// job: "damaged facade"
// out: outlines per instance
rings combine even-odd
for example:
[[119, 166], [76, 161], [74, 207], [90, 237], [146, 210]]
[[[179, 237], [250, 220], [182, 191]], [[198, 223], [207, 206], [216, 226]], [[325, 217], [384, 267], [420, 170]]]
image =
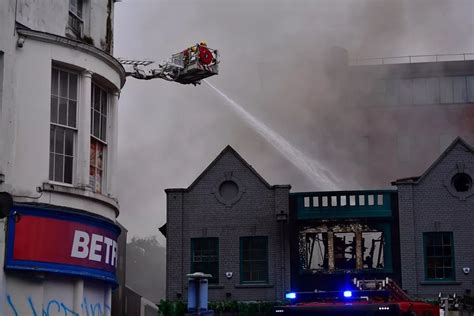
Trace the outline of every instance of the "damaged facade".
[[[474, 165], [474, 151], [458, 137], [453, 143], [421, 178], [397, 180], [398, 190], [381, 190], [318, 192], [290, 192], [290, 186], [271, 186], [234, 150], [228, 146], [195, 181], [191, 186], [185, 189], [167, 189], [167, 222], [166, 226], [167, 250], [167, 300], [186, 299], [187, 273], [202, 271], [211, 274], [209, 296], [210, 300], [281, 300], [286, 291], [339, 290], [349, 285], [354, 277], [361, 279], [381, 279], [388, 277], [396, 280], [411, 296], [436, 299], [435, 288], [460, 295], [469, 292], [474, 280], [465, 268], [474, 266], [474, 258], [463, 244], [471, 242], [469, 215], [453, 215], [471, 211], [474, 199], [472, 184]], [[459, 173], [468, 175], [459, 181]]]
[[353, 277], [364, 278], [382, 278], [389, 277], [399, 281], [400, 264], [397, 256], [398, 250], [397, 191], [380, 190], [378, 191], [348, 191], [326, 192], [290, 193], [291, 250], [292, 290], [305, 291], [317, 288], [321, 290], [333, 290], [347, 286]]

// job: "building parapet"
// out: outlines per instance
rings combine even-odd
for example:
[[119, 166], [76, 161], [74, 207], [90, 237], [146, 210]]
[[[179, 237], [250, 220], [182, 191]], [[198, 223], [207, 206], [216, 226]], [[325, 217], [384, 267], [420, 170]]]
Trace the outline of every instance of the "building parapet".
[[312, 192], [291, 193], [289, 198], [294, 199], [294, 203], [297, 216], [297, 219], [334, 219], [372, 217], [392, 217], [393, 203], [396, 200], [397, 190], [364, 190], [362, 191], [334, 191]]
[[474, 53], [463, 53], [459, 54], [446, 54], [424, 55], [397, 56], [393, 57], [387, 57], [365, 58], [352, 59], [349, 61], [349, 65], [354, 66], [382, 65], [399, 64], [408, 64], [417, 63], [436, 62], [459, 61], [463, 61], [474, 60]]

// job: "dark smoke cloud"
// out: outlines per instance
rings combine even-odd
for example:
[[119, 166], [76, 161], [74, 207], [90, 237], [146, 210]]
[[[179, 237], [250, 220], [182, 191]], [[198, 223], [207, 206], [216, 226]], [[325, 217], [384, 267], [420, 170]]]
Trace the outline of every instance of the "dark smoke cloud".
[[[349, 116], [339, 102], [341, 96], [331, 72], [327, 68], [328, 47], [341, 46], [348, 50], [351, 57], [393, 56], [474, 51], [473, 20], [474, 1], [468, 0], [337, 0], [278, 0], [226, 1], [216, 0], [124, 1], [116, 4], [115, 27], [115, 56], [149, 58], [159, 61], [199, 41], [206, 40], [211, 47], [220, 49], [222, 57], [221, 74], [210, 81], [309, 156], [324, 161], [337, 175], [347, 180], [346, 189], [383, 184], [364, 181], [356, 159], [365, 148], [351, 136], [362, 134], [368, 119], [353, 113]], [[130, 229], [130, 235], [144, 236], [157, 233], [157, 228], [165, 222], [166, 204], [163, 189], [171, 187], [187, 187], [227, 144], [231, 145], [272, 184], [292, 184], [294, 190], [315, 190], [310, 181], [225, 106], [222, 100], [205, 86], [195, 87], [154, 80], [145, 82], [129, 79], [122, 93], [120, 102], [119, 135], [119, 184], [121, 208], [120, 221]]]

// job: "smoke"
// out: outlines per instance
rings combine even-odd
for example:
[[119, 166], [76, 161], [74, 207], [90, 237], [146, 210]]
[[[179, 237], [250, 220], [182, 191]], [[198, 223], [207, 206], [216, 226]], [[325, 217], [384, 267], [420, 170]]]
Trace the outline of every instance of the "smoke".
[[[431, 110], [425, 107], [403, 112], [358, 111], [351, 106], [353, 102], [342, 88], [350, 78], [359, 84], [369, 81], [364, 75], [344, 72], [342, 53], [330, 47], [338, 46], [347, 49], [350, 58], [428, 54], [474, 51], [472, 36], [474, 3], [469, 0], [338, 0], [260, 0], [246, 1], [190, 0], [130, 1], [115, 3], [115, 56], [149, 58], [159, 61], [203, 39], [213, 48], [219, 49], [222, 56], [220, 74], [208, 80], [245, 106], [245, 110], [287, 139], [290, 143], [333, 172], [344, 185], [341, 189], [352, 189], [389, 186], [393, 177], [418, 175], [430, 158], [417, 151], [417, 144], [423, 144], [430, 125], [438, 124], [440, 128], [452, 126], [457, 115], [445, 115], [444, 110]], [[314, 190], [314, 185], [263, 138], [252, 130], [233, 112], [222, 105], [223, 101], [208, 89], [155, 80], [145, 82], [129, 79], [122, 92], [119, 117], [119, 196], [121, 204], [120, 220], [130, 231], [130, 236], [155, 234], [165, 220], [166, 204], [163, 189], [171, 187], [187, 187], [227, 144], [231, 145], [271, 184], [292, 184], [293, 191]], [[373, 166], [371, 176], [363, 166], [369, 156], [376, 160], [378, 153], [369, 151], [371, 144], [383, 143], [379, 151], [394, 149], [389, 135], [402, 126], [405, 119], [411, 127], [416, 120], [420, 130], [405, 130], [407, 136], [416, 135], [412, 156], [420, 156], [420, 163], [408, 168], [399, 165], [395, 156], [386, 163], [398, 167], [392, 170], [385, 168], [382, 154], [380, 163]], [[446, 129], [447, 135], [458, 131]]]

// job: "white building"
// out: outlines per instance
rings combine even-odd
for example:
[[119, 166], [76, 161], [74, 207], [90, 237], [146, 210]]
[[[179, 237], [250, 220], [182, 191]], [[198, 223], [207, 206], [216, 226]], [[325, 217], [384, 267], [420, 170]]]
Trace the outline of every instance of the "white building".
[[1, 0], [0, 5], [0, 192], [11, 194], [14, 203], [8, 216], [0, 220], [0, 252], [0, 315], [111, 315], [111, 291], [116, 280], [115, 273], [117, 263], [116, 240], [119, 230], [115, 223], [119, 212], [114, 181], [117, 151], [117, 109], [120, 90], [125, 82], [125, 72], [119, 62], [111, 56], [114, 0]]

